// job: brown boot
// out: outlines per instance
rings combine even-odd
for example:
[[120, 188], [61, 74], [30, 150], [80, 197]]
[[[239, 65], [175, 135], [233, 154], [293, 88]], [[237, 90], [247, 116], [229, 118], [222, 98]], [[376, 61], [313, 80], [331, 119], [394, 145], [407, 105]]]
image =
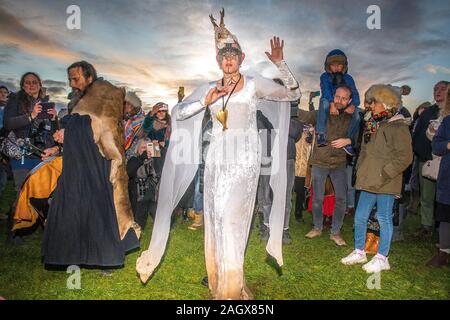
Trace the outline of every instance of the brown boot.
[[203, 213], [200, 214], [196, 213], [194, 215], [194, 222], [191, 226], [187, 227], [191, 230], [196, 230], [201, 227], [203, 226]]
[[438, 252], [432, 259], [428, 261], [426, 265], [430, 267], [442, 267], [447, 265], [448, 264], [449, 254], [443, 251], [439, 250], [438, 251]]
[[188, 208], [187, 215], [188, 218], [193, 220], [195, 217], [195, 210], [191, 208], [189, 210]]

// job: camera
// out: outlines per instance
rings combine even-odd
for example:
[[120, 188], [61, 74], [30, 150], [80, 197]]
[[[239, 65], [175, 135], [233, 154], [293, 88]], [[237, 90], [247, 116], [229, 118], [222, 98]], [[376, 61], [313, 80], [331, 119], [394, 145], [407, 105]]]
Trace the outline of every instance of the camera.
[[53, 102], [41, 102], [40, 105], [42, 106], [42, 110], [38, 115], [38, 119], [50, 119], [53, 117], [48, 112], [49, 109], [55, 109], [55, 103]]
[[148, 157], [161, 157], [161, 154], [160, 149], [158, 144], [153, 144], [153, 142], [148, 142], [147, 145], [147, 151]]

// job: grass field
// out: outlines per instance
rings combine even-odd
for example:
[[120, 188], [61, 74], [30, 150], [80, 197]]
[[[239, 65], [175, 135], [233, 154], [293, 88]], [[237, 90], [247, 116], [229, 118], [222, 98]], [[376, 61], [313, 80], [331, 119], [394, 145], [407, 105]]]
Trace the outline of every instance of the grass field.
[[[259, 238], [256, 224], [252, 230], [246, 255], [245, 268], [247, 282], [256, 299], [438, 299], [450, 299], [450, 268], [432, 269], [426, 267], [425, 262], [435, 253], [434, 241], [414, 241], [411, 234], [419, 224], [418, 216], [408, 217], [405, 241], [393, 244], [390, 256], [391, 270], [381, 274], [381, 289], [368, 289], [366, 284], [369, 276], [358, 266], [347, 267], [340, 264], [339, 260], [350, 252], [353, 244], [352, 217], [346, 217], [343, 233], [350, 246], [342, 248], [336, 246], [329, 240], [328, 233], [324, 232], [320, 238], [310, 240], [303, 237], [311, 227], [311, 215], [305, 212], [305, 222], [301, 224], [291, 219], [291, 235], [294, 243], [283, 248], [285, 265], [280, 275], [266, 259], [265, 245]], [[135, 271], [135, 262], [140, 252], [130, 253], [126, 258], [125, 267], [117, 270], [109, 277], [102, 276], [99, 270], [81, 269], [81, 290], [69, 290], [66, 283], [69, 276], [65, 271], [51, 271], [45, 270], [40, 258], [40, 245], [43, 232], [40, 227], [32, 234], [24, 238], [24, 244], [20, 246], [6, 245], [5, 224], [3, 220], [0, 224], [2, 230], [0, 238], [0, 295], [7, 299], [187, 299], [211, 299], [208, 289], [200, 284], [202, 277], [206, 275], [203, 252], [203, 231], [192, 231], [178, 221], [174, 225], [164, 259], [159, 269], [147, 285], [141, 285]], [[0, 201], [0, 212], [6, 212], [15, 196], [10, 182]], [[153, 225], [149, 222], [141, 240], [142, 248], [147, 249]]]

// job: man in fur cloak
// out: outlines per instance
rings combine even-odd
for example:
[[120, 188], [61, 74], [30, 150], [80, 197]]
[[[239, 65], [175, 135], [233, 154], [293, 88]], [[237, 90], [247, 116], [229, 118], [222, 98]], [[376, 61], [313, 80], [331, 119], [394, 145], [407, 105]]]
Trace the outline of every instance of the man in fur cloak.
[[127, 189], [128, 179], [125, 169], [125, 162], [122, 119], [125, 91], [100, 78], [87, 74], [85, 66], [92, 66], [83, 61], [72, 65], [68, 68], [69, 78], [71, 82], [77, 77], [92, 77], [80, 95], [81, 97], [73, 108], [71, 114], [63, 118], [64, 130], [58, 142], [64, 142], [63, 169], [51, 202], [43, 239], [42, 252], [45, 264], [56, 265], [86, 265], [98, 267], [116, 267], [124, 265], [125, 252], [139, 247], [140, 228], [134, 221]]

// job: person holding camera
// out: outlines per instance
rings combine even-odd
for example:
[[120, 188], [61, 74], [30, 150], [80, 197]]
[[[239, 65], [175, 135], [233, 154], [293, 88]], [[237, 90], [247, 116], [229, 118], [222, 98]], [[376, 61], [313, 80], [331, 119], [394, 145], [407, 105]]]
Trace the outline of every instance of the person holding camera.
[[[41, 162], [40, 155], [37, 149], [42, 150], [51, 147], [55, 145], [52, 135], [57, 130], [57, 113], [55, 107], [51, 108], [52, 104], [48, 104], [49, 98], [45, 93], [40, 77], [35, 72], [27, 72], [21, 77], [20, 84], [21, 89], [15, 94], [11, 92], [4, 114], [4, 126], [7, 131], [12, 131], [16, 138], [29, 139], [29, 142], [37, 148], [33, 153], [27, 153], [20, 159], [11, 159], [11, 166], [14, 178], [16, 191], [18, 192], [29, 171]], [[12, 139], [10, 134], [9, 139]]]
[[168, 104], [161, 102], [159, 102], [153, 106], [151, 112], [148, 113], [144, 120], [143, 124], [143, 128], [148, 137], [152, 142], [155, 148], [154, 163], [155, 169], [158, 176], [161, 176], [163, 166], [166, 152], [170, 138], [171, 130], [171, 126], [170, 124], [171, 120], [170, 116], [168, 112]]
[[153, 159], [151, 156], [148, 143], [152, 141], [148, 138], [143, 138], [138, 140], [136, 147], [136, 154], [130, 157], [127, 163], [127, 171], [129, 178], [128, 188], [132, 210], [134, 214], [135, 220], [140, 226], [142, 230], [144, 230], [149, 212], [154, 219], [156, 209], [157, 187], [158, 180], [153, 165]]

